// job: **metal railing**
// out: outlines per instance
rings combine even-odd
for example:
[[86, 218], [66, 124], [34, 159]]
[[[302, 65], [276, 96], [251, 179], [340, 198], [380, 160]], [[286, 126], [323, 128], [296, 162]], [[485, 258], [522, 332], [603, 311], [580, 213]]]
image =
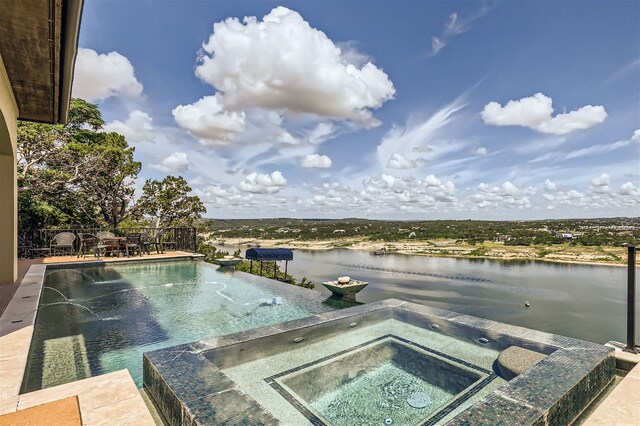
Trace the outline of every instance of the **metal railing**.
[[197, 244], [196, 237], [197, 235], [195, 227], [168, 227], [164, 228], [146, 227], [132, 227], [112, 229], [108, 228], [90, 227], [60, 227], [62, 228], [40, 229], [26, 229], [18, 231], [22, 246], [33, 248], [49, 248], [55, 235], [64, 232], [70, 232], [77, 236], [74, 242], [74, 252], [78, 251], [80, 244], [79, 234], [91, 234], [96, 235], [100, 232], [111, 232], [118, 236], [126, 236], [132, 233], [141, 233], [143, 241], [154, 241], [159, 231], [162, 231], [162, 242], [167, 243], [174, 243], [171, 247], [175, 246], [176, 250], [192, 252], [196, 251]]
[[636, 293], [635, 282], [636, 254], [636, 246], [628, 245], [628, 267], [627, 290], [627, 345], [625, 350], [634, 353], [638, 353], [638, 348], [636, 347], [635, 340], [636, 313], [635, 304]]

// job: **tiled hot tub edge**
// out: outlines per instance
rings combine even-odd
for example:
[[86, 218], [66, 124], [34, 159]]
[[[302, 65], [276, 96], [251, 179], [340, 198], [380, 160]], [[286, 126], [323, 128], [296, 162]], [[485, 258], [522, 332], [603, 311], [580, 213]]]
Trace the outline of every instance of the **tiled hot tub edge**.
[[[254, 400], [244, 393], [215, 366], [189, 345], [181, 345], [176, 352], [156, 351], [144, 355], [143, 366], [144, 377], [143, 382], [146, 391], [166, 421], [171, 425], [193, 426], [203, 424], [229, 425], [234, 424], [275, 425], [280, 423]], [[175, 374], [161, 375], [156, 368], [171, 363], [171, 369]], [[217, 402], [217, 410], [209, 410], [210, 405]], [[197, 374], [189, 374], [197, 371]]]
[[[437, 324], [430, 329], [445, 332], [467, 327], [470, 331], [467, 336], [478, 344], [495, 344], [491, 339], [510, 336], [499, 345], [519, 343], [532, 349], [547, 353], [548, 357], [465, 411], [450, 421], [450, 425], [496, 424], [538, 425], [565, 424], [571, 422], [613, 378], [615, 365], [612, 349], [592, 343], [442, 310], [390, 299], [343, 310], [320, 314], [310, 317], [145, 354], [144, 383], [148, 392], [172, 425], [223, 424], [231, 419], [245, 421], [250, 418], [253, 424], [274, 424], [279, 422], [244, 393], [215, 366], [212, 360], [223, 363], [227, 360], [247, 356], [249, 342], [260, 341], [262, 346], [277, 338], [290, 340], [294, 335], [307, 342], [318, 341], [313, 327], [334, 321], [337, 327], [347, 327], [357, 320], [366, 323], [367, 314], [405, 321], [412, 315], [410, 323], [424, 327]], [[489, 342], [478, 341], [485, 336], [489, 338]]]
[[586, 360], [576, 357], [570, 350], [559, 349], [546, 359], [537, 364], [529, 370], [504, 385], [480, 403], [470, 407], [446, 425], [474, 425], [483, 424], [526, 425], [560, 425], [571, 424], [591, 402], [613, 379], [615, 367], [613, 356], [606, 350]]
[[[233, 419], [242, 424], [263, 425], [274, 425], [280, 423], [271, 414], [243, 392], [209, 360], [203, 356], [203, 352], [216, 348], [220, 349], [233, 348], [258, 338], [268, 340], [294, 330], [302, 330], [315, 325], [337, 321], [344, 321], [352, 317], [377, 311], [404, 303], [391, 299], [358, 306], [352, 308], [322, 313], [309, 317], [227, 335], [156, 351], [145, 353], [143, 358], [143, 384], [146, 391], [169, 425], [224, 424], [237, 424], [228, 420]], [[225, 404], [224, 409], [219, 412], [207, 412], [203, 407], [216, 398], [222, 400], [223, 397], [227, 399], [234, 397], [240, 402], [236, 404]], [[249, 419], [252, 423], [241, 423]]]

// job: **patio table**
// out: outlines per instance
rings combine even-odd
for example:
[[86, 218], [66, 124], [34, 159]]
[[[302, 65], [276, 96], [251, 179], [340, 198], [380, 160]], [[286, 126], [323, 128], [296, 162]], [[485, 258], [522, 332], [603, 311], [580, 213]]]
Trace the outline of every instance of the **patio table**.
[[102, 239], [101, 237], [102, 244], [109, 246], [107, 250], [111, 249], [112, 251], [116, 246], [118, 251], [117, 254], [118, 258], [120, 256], [120, 252], [123, 247], [125, 247], [126, 241], [126, 237], [103, 237]]

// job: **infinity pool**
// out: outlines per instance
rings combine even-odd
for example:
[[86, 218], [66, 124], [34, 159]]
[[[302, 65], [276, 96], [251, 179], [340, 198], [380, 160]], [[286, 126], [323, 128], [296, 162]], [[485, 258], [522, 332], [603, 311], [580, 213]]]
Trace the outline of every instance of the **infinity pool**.
[[238, 272], [222, 272], [215, 266], [199, 261], [176, 261], [172, 262], [141, 262], [127, 265], [48, 268], [43, 285], [22, 392], [27, 392], [127, 368], [138, 385], [142, 386], [142, 353], [180, 344], [295, 319], [336, 309], [323, 302], [327, 298], [319, 293]]

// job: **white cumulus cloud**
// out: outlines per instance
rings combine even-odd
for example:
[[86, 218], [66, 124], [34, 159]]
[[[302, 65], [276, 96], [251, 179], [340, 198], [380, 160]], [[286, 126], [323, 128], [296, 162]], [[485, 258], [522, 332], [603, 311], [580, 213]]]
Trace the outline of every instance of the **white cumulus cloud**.
[[370, 206], [380, 210], [393, 206], [400, 208], [410, 206], [425, 208], [430, 208], [440, 203], [452, 203], [455, 198], [456, 187], [451, 181], [444, 182], [433, 175], [429, 175], [421, 180], [411, 177], [396, 177], [384, 174], [363, 180], [363, 190], [358, 194], [361, 199], [368, 202]]
[[155, 130], [152, 122], [152, 118], [147, 114], [138, 110], [133, 110], [125, 121], [115, 120], [106, 124], [103, 129], [108, 132], [116, 132], [124, 136], [129, 143], [152, 142], [155, 137]]
[[595, 178], [590, 181], [591, 184], [590, 189], [593, 193], [602, 194], [608, 193], [610, 191], [610, 187], [611, 179], [609, 174], [603, 173], [601, 175]]
[[529, 128], [538, 132], [548, 134], [563, 135], [578, 130], [590, 128], [604, 121], [607, 115], [603, 106], [587, 105], [577, 110], [552, 116], [553, 110], [552, 99], [541, 93], [537, 93], [530, 97], [509, 101], [504, 107], [496, 102], [491, 102], [485, 106], [482, 112], [482, 118], [486, 124], [498, 126], [520, 126]]
[[237, 133], [242, 132], [245, 128], [245, 112], [229, 112], [224, 110], [220, 100], [220, 94], [214, 96], [205, 96], [194, 104], [177, 106], [172, 112], [175, 119], [179, 126], [186, 130], [195, 137], [199, 139], [200, 143], [204, 145], [217, 145], [229, 143]]
[[138, 97], [142, 94], [143, 86], [135, 77], [134, 68], [131, 63], [126, 57], [115, 51], [104, 54], [99, 54], [93, 49], [80, 48], [77, 55], [75, 67], [72, 95], [92, 102], [100, 101], [112, 96], [124, 95], [130, 97]]
[[510, 196], [516, 196], [520, 193], [520, 189], [515, 185], [509, 181], [506, 181], [502, 186], [503, 195]]
[[280, 171], [275, 171], [270, 174], [259, 174], [254, 172], [248, 175], [239, 185], [240, 189], [246, 192], [255, 193], [275, 193], [286, 187], [287, 181]]
[[168, 173], [180, 173], [184, 172], [188, 169], [189, 163], [187, 154], [183, 152], [176, 152], [163, 159], [160, 163], [156, 164], [151, 164], [151, 167], [157, 170]]
[[242, 22], [235, 17], [214, 24], [213, 32], [203, 47], [200, 63], [196, 68], [196, 75], [224, 94], [223, 102], [226, 109], [238, 111], [253, 107], [302, 113], [314, 114], [321, 117], [347, 119], [369, 127], [378, 124], [370, 112], [395, 96], [395, 88], [387, 75], [369, 61], [360, 67], [353, 60], [353, 52], [344, 52], [321, 31], [310, 26], [299, 13], [284, 7], [276, 7], [260, 21], [255, 17], [245, 17]]
[[402, 170], [416, 168], [417, 164], [415, 160], [407, 158], [399, 153], [393, 153], [389, 159], [386, 165], [387, 168], [394, 169]]
[[558, 188], [556, 184], [552, 181], [548, 179], [547, 178], [544, 182], [544, 187], [545, 191], [552, 192], [554, 192], [558, 190]]
[[484, 147], [480, 147], [476, 149], [475, 154], [479, 156], [486, 156], [488, 152], [486, 148]]
[[328, 156], [324, 155], [314, 154], [310, 154], [303, 157], [301, 164], [303, 168], [329, 168], [332, 164], [332, 160]]
[[637, 187], [631, 182], [629, 181], [623, 184], [622, 184], [619, 190], [619, 194], [621, 195], [628, 196], [636, 196], [638, 195], [638, 191]]

